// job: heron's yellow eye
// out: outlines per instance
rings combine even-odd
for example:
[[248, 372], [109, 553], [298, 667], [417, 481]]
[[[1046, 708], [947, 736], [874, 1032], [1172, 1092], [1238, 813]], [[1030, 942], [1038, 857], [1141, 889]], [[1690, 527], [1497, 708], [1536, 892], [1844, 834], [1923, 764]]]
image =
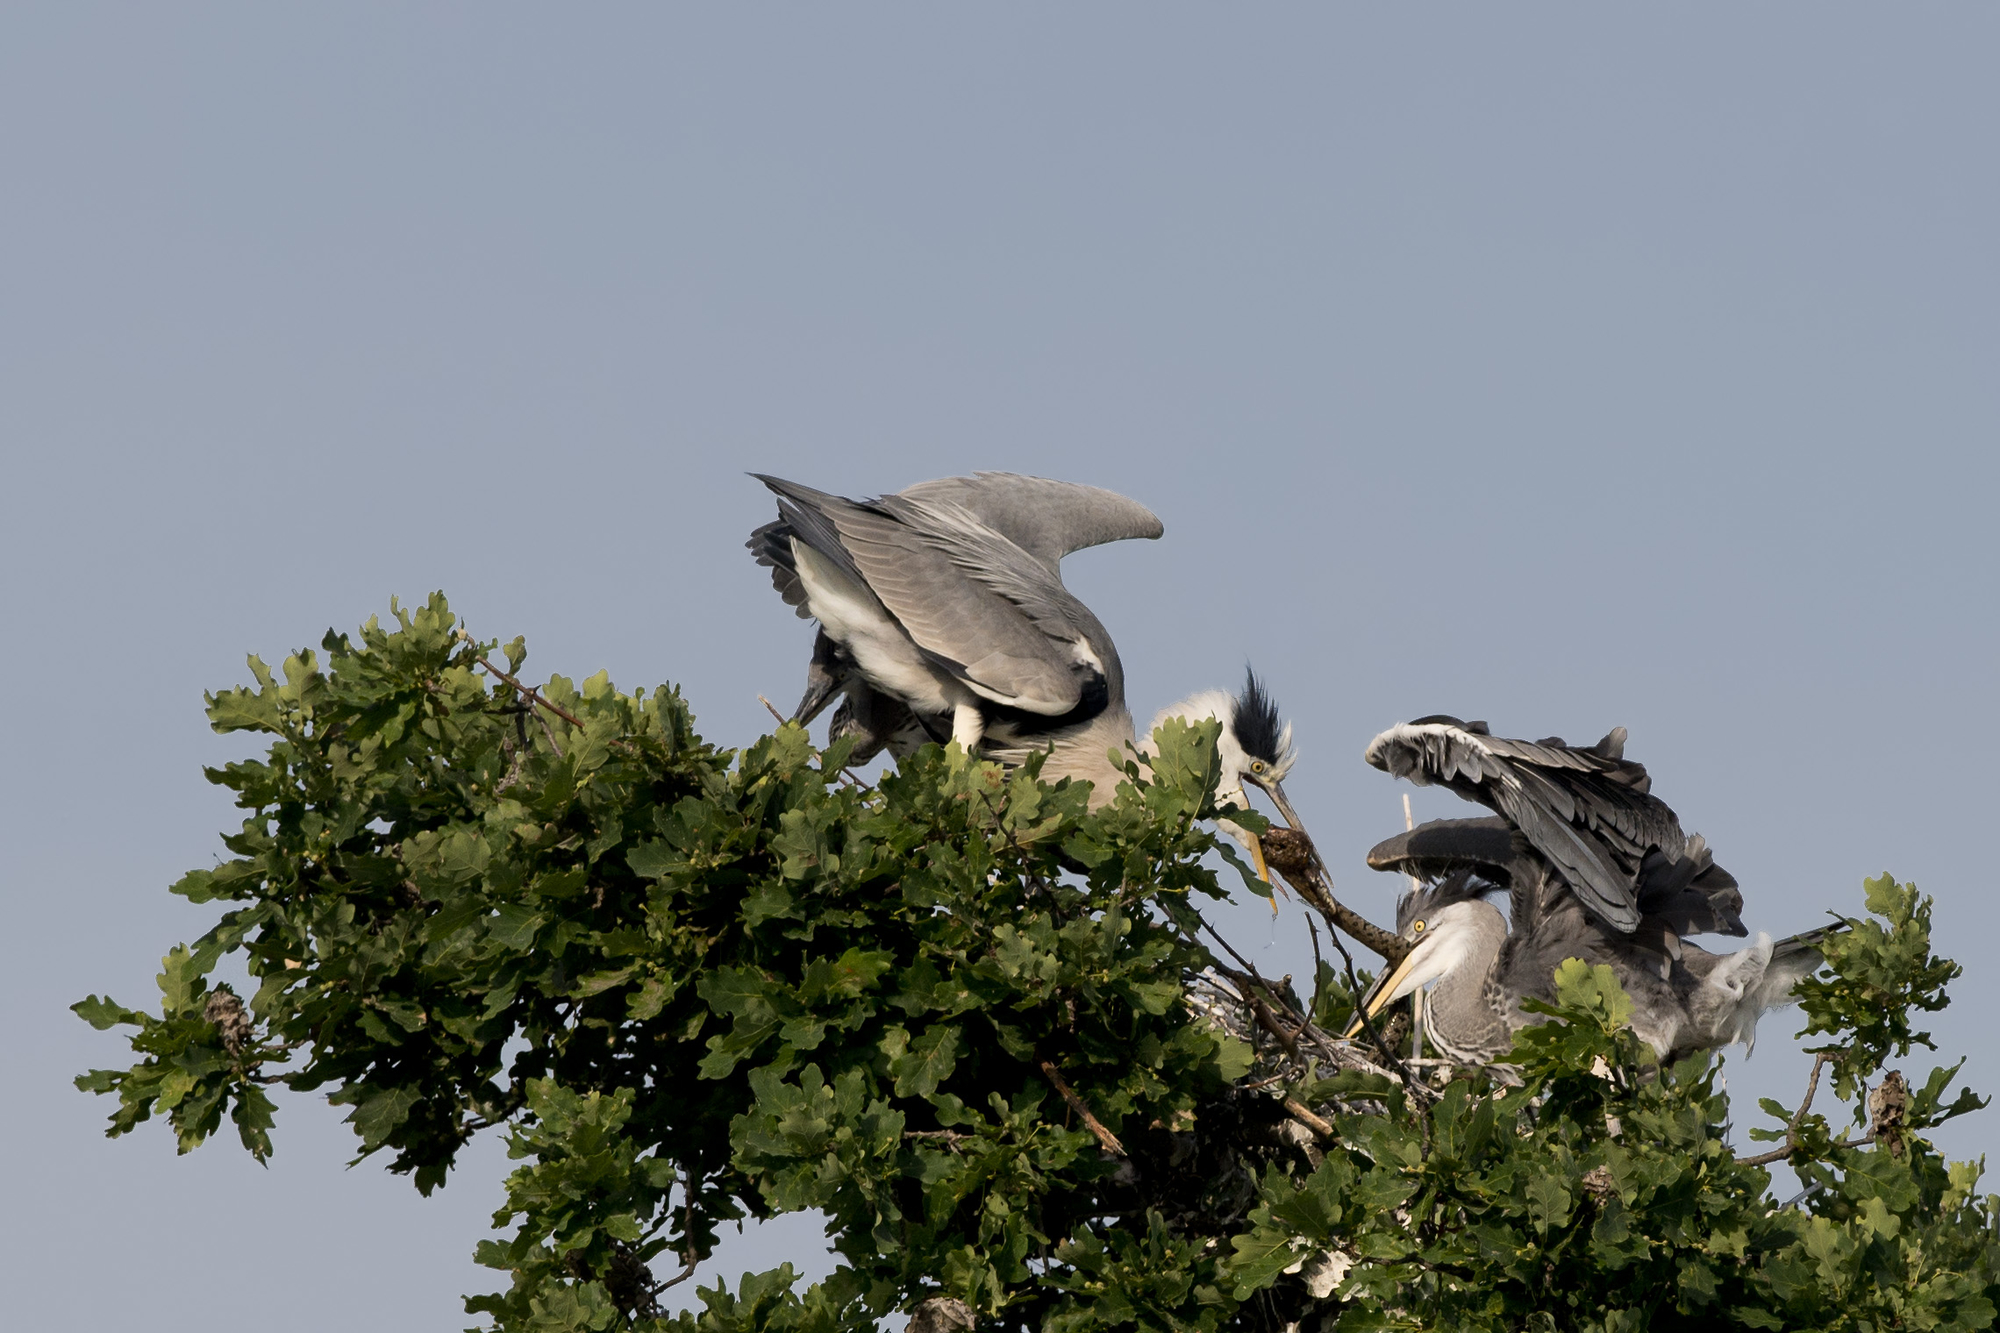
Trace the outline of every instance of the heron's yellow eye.
[[1253, 760], [1251, 767], [1252, 773], [1260, 773], [1264, 771], [1266, 766], [1264, 762], [1260, 760]]
[[1420, 934], [1426, 929], [1426, 922], [1422, 920], [1418, 920], [1413, 925], [1413, 933]]

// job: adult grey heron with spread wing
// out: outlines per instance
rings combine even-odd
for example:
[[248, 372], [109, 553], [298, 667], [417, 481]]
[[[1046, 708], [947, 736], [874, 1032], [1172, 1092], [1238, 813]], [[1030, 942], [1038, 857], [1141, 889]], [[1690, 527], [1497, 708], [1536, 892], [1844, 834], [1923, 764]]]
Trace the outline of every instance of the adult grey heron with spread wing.
[[[1702, 837], [1684, 833], [1673, 811], [1652, 794], [1646, 768], [1624, 758], [1622, 727], [1591, 747], [1571, 747], [1558, 738], [1530, 742], [1494, 737], [1484, 725], [1435, 715], [1383, 732], [1366, 749], [1368, 763], [1421, 785], [1443, 785], [1500, 813], [1498, 818], [1433, 821], [1380, 844], [1369, 854], [1369, 865], [1425, 882], [1399, 904], [1398, 930], [1413, 948], [1380, 982], [1363, 1005], [1370, 1016], [1422, 986], [1432, 987], [1424, 1012], [1425, 1033], [1443, 1054], [1465, 1063], [1487, 1062], [1509, 1049], [1514, 1030], [1532, 1019], [1519, 1008], [1522, 998], [1553, 999], [1553, 971], [1566, 957], [1609, 965], [1633, 1001], [1633, 1030], [1664, 1058], [1753, 1038], [1758, 1015], [1787, 1001], [1794, 985], [1818, 966], [1817, 931], [1775, 943], [1765, 936], [1734, 954], [1714, 954], [1683, 939], [1700, 932], [1744, 936], [1739, 885], [1714, 860]], [[1504, 890], [1510, 907], [1505, 918], [1485, 897]]]
[[[1076, 550], [1116, 540], [1160, 537], [1164, 526], [1144, 505], [1107, 490], [1046, 479], [990, 472], [926, 482], [872, 500], [851, 500], [769, 476], [757, 476], [778, 498], [779, 518], [754, 530], [748, 546], [787, 603], [819, 623], [804, 695], [791, 720], [808, 723], [840, 695], [831, 734], [854, 737], [853, 759], [866, 760], [885, 747], [899, 757], [934, 739], [1012, 765], [1045, 750], [1044, 778], [1089, 780], [1093, 807], [1110, 800], [1125, 773], [1110, 751], [1145, 761], [1126, 703], [1120, 658], [1104, 625], [1062, 585], [1059, 561]], [[1244, 782], [1265, 790], [1289, 822], [1297, 823], [1281, 785], [1295, 758], [1289, 729], [1253, 674], [1242, 692], [1206, 691], [1161, 711], [1147, 735], [1168, 717], [1220, 720], [1218, 803], [1249, 807]], [[1268, 878], [1260, 843], [1242, 828], [1221, 825], [1249, 851], [1261, 878]]]

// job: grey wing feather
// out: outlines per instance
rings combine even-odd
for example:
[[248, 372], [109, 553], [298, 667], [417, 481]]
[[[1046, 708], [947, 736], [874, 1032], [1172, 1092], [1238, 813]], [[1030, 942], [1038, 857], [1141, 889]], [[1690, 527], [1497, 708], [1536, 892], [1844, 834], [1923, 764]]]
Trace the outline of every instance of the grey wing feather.
[[1679, 859], [1688, 842], [1671, 810], [1648, 793], [1645, 769], [1605, 751], [1622, 752], [1622, 738], [1608, 737], [1595, 749], [1576, 749], [1551, 742], [1526, 742], [1478, 734], [1453, 720], [1436, 718], [1391, 729], [1375, 739], [1366, 753], [1370, 763], [1421, 784], [1438, 783], [1497, 811], [1522, 832], [1530, 844], [1554, 865], [1589, 910], [1616, 929], [1630, 934], [1641, 923], [1635, 873], [1648, 850], [1656, 847]]
[[1829, 936], [1848, 929], [1844, 922], [1817, 928], [1781, 939], [1773, 943], [1761, 1000], [1768, 1007], [1787, 1002], [1797, 984], [1817, 971], [1824, 962], [1824, 955], [1818, 946]]
[[899, 496], [884, 498], [882, 506], [948, 558], [959, 572], [1015, 606], [1049, 637], [1070, 642], [1084, 629], [1076, 613], [1082, 608], [1056, 577], [1023, 549], [978, 521], [972, 513], [953, 503], [914, 503]]
[[1774, 944], [1773, 955], [1755, 997], [1762, 1008], [1772, 1008], [1791, 1002], [1798, 983], [1815, 973], [1824, 961], [1818, 950], [1810, 948], [1792, 950], [1781, 955], [1777, 951], [1780, 946]]
[[1641, 863], [1638, 878], [1638, 904], [1644, 915], [1661, 920], [1679, 936], [1709, 933], [1744, 936], [1747, 932], [1740, 915], [1743, 903], [1738, 883], [1731, 874], [1715, 863], [1704, 839], [1699, 835], [1688, 835], [1682, 856], [1675, 858], [1656, 847], [1649, 850]]
[[[1503, 816], [1430, 821], [1376, 845], [1366, 856], [1371, 868], [1408, 874], [1420, 880], [1437, 880], [1442, 885], [1470, 870], [1486, 882], [1506, 887], [1510, 903], [1510, 920], [1519, 930], [1540, 919], [1542, 862], [1532, 855], [1524, 838]], [[1400, 920], [1399, 930], [1408, 923]]]
[[875, 507], [849, 506], [833, 515], [842, 542], [870, 589], [927, 655], [985, 698], [1048, 716], [1067, 712], [1081, 699], [1081, 685], [1065, 653], [1019, 606], [966, 572], [954, 558], [949, 545]]
[[1162, 521], [1143, 505], [1113, 491], [1078, 484], [1000, 472], [982, 472], [970, 477], [953, 477], [918, 483], [898, 493], [901, 498], [925, 504], [945, 503], [960, 506], [984, 526], [1010, 541], [1053, 573], [1064, 556], [1080, 549], [1117, 540], [1160, 537], [1164, 531]]
[[[781, 513], [794, 537], [829, 559], [880, 601], [926, 656], [986, 699], [1052, 717], [1073, 709], [1082, 697], [1082, 682], [1073, 666], [1073, 651], [1041, 626], [1062, 619], [1060, 601], [1078, 605], [1033, 559], [990, 532], [985, 556], [1005, 555], [1005, 566], [984, 580], [967, 571], [966, 535], [936, 512], [953, 508], [912, 502], [894, 496], [872, 503], [859, 503], [761, 474], [759, 478], [779, 496]], [[1012, 578], [1024, 606], [993, 586]]]
[[[750, 474], [762, 482], [778, 496], [782, 524], [788, 537], [799, 540], [832, 562], [856, 582], [866, 586], [866, 580], [842, 542], [832, 516], [844, 507], [852, 507], [852, 501], [764, 474]], [[786, 566], [790, 569], [790, 559], [787, 555]]]
[[1844, 922], [1820, 927], [1780, 939], [1773, 944], [1773, 959], [1811, 953], [1816, 959], [1820, 959], [1819, 944], [1831, 935], [1842, 932], [1849, 928]]
[[1128, 537], [1160, 535], [1161, 522], [1144, 507], [1112, 492], [1042, 479], [985, 473], [924, 483], [871, 502], [854, 502], [774, 477], [758, 476], [779, 497], [781, 521], [753, 533], [753, 547], [787, 600], [805, 595], [789, 559], [789, 541], [795, 538], [828, 558], [876, 597], [929, 659], [987, 699], [1038, 714], [1059, 716], [1079, 705], [1088, 668], [1075, 647], [1080, 640], [1096, 655], [1114, 695], [1123, 689], [1114, 648], [1094, 616], [1063, 587], [1056, 566], [1062, 555], [1080, 547]]

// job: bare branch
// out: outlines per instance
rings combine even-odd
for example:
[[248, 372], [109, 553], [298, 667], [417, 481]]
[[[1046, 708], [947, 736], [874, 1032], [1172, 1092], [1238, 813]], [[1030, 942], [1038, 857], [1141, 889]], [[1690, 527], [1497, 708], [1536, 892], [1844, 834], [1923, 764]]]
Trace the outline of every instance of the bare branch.
[[1128, 1155], [1117, 1137], [1098, 1120], [1063, 1077], [1051, 1061], [1043, 1058], [1039, 1063], [1040, 1070], [1056, 1090], [1076, 1113], [1104, 1149], [1122, 1158]]
[[697, 1252], [692, 1226], [695, 1200], [699, 1185], [698, 1177], [689, 1176], [684, 1186], [685, 1203], [683, 1225], [683, 1238], [686, 1246], [682, 1253], [684, 1264], [683, 1270], [673, 1278], [657, 1283], [652, 1290], [654, 1296], [686, 1280], [693, 1275], [701, 1256]]
[[[1786, 1127], [1784, 1146], [1762, 1154], [1736, 1159], [1737, 1165], [1750, 1166], [1770, 1165], [1787, 1159], [1799, 1148], [1798, 1132], [1814, 1100], [1824, 1066], [1832, 1060], [1835, 1052], [1825, 1051], [1817, 1054], [1810, 1075], [1804, 1099]], [[1873, 1133], [1851, 1143], [1839, 1143], [1832, 1146], [1840, 1148], [1858, 1147], [1873, 1141]]]
[[[547, 698], [534, 688], [526, 685], [511, 674], [498, 668], [486, 656], [475, 653], [475, 661], [484, 669], [523, 696], [576, 728], [582, 729], [585, 724], [576, 716]], [[458, 636], [464, 643], [471, 644], [475, 642], [469, 632], [459, 629]]]
[[1398, 934], [1375, 925], [1337, 900], [1331, 892], [1331, 879], [1311, 839], [1303, 827], [1271, 828], [1261, 837], [1266, 863], [1278, 872], [1288, 886], [1335, 927], [1395, 964], [1408, 953], [1410, 946]]

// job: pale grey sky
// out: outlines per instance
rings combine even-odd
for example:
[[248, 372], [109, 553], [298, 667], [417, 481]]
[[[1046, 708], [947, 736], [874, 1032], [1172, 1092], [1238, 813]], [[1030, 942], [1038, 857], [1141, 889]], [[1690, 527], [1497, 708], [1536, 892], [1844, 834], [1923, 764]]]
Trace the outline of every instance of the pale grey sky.
[[[1386, 916], [1393, 886], [1359, 858], [1400, 824], [1400, 789], [1358, 757], [1382, 726], [1436, 710], [1586, 741], [1622, 723], [1662, 794], [1744, 882], [1751, 926], [1782, 934], [1859, 905], [1861, 878], [1888, 868], [1936, 894], [1943, 942], [1969, 969], [1936, 1032], [1976, 1087], [2000, 1088], [2000, 961], [1989, 961], [1996, 635], [1993, 495], [2000, 424], [2000, 14], [1975, 6], [1354, 7], [658, 8], [43, 6], [0, 14], [0, 605], [8, 635], [0, 874], [11, 921], [9, 1093], [0, 1103], [0, 1237], [11, 1322], [38, 1329], [458, 1329], [459, 1295], [502, 1280], [471, 1265], [505, 1167], [492, 1144], [431, 1201], [371, 1164], [343, 1172], [352, 1139], [323, 1105], [285, 1104], [269, 1171], [223, 1140], [180, 1160], [159, 1126], [112, 1144], [70, 1075], [123, 1053], [65, 1011], [87, 991], [148, 1003], [160, 953], [213, 919], [164, 892], [182, 869], [211, 861], [233, 813], [199, 768], [246, 752], [205, 729], [200, 692], [241, 681], [246, 651], [273, 657], [442, 586], [481, 634], [529, 636], [532, 669], [684, 685], [709, 736], [739, 744], [765, 727], [757, 692], [790, 702], [810, 640], [740, 547], [772, 507], [750, 468], [857, 495], [984, 467], [1109, 485], [1153, 506], [1167, 537], [1078, 555], [1065, 574], [1120, 642], [1136, 712], [1259, 665], [1297, 726], [1304, 756], [1291, 788], [1352, 902]], [[1782, 1015], [1731, 1077], [1739, 1090], [1795, 1098], [1802, 1068]], [[1231, 924], [1278, 969], [1300, 968], [1295, 926], [1250, 906]], [[810, 1227], [737, 1245], [702, 1277], [808, 1255]], [[1948, 1136], [1962, 1155], [1991, 1142], [1994, 1111]], [[1470, 811], [1426, 790], [1419, 818]]]

